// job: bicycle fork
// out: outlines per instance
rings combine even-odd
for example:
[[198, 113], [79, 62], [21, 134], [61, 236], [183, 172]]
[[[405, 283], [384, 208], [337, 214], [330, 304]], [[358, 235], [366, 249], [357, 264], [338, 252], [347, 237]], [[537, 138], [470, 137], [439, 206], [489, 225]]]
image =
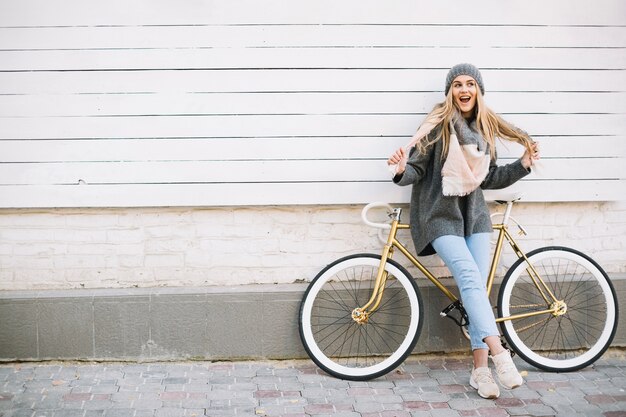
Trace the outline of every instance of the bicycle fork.
[[[567, 304], [562, 300], [558, 300], [554, 294], [532, 264], [529, 261], [525, 254], [510, 235], [508, 231], [504, 225], [496, 225], [495, 228], [500, 230], [499, 240], [505, 237], [518, 258], [524, 259], [526, 266], [526, 270], [535, 287], [544, 301], [548, 308], [544, 310], [501, 318], [496, 319], [496, 322], [546, 314], [549, 313], [556, 317], [561, 316], [567, 313]], [[494, 259], [494, 264], [490, 275], [495, 273], [495, 263], [498, 261], [500, 253], [497, 253]], [[501, 248], [501, 245], [496, 244], [496, 248]], [[491, 279], [489, 284], [491, 284]]]
[[392, 219], [391, 227], [386, 244], [384, 246], [373, 290], [370, 299], [364, 306], [355, 308], [351, 315], [353, 320], [359, 324], [366, 324], [371, 314], [377, 310], [380, 305], [383, 296], [384, 290], [388, 276], [388, 273], [385, 269], [386, 262], [393, 257], [394, 243], [402, 210], [396, 207], [390, 215]]

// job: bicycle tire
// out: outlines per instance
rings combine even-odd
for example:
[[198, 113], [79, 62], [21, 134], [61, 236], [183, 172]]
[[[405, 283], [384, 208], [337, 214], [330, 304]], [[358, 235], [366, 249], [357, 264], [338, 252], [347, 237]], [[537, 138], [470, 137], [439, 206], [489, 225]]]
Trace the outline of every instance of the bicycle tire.
[[359, 324], [353, 320], [351, 315], [354, 308], [364, 306], [370, 298], [381, 259], [380, 255], [368, 254], [357, 254], [338, 259], [323, 269], [309, 285], [302, 299], [299, 317], [299, 327], [301, 340], [310, 358], [325, 372], [340, 379], [359, 381], [368, 380], [384, 375], [399, 366], [412, 351], [420, 335], [423, 322], [423, 306], [421, 294], [413, 278], [403, 267], [393, 260], [388, 260], [385, 269], [389, 274], [379, 309], [372, 313], [367, 323]]
[[[616, 332], [618, 317], [618, 305], [615, 290], [605, 271], [590, 257], [576, 250], [567, 247], [551, 246], [530, 251], [526, 256], [558, 300], [564, 300], [568, 308], [563, 315], [544, 314], [532, 317], [501, 322], [501, 330], [515, 352], [530, 364], [543, 370], [554, 372], [574, 371], [587, 367], [598, 359], [610, 345]], [[549, 309], [549, 305], [542, 298], [526, 270], [527, 266], [523, 258], [515, 262], [504, 277], [498, 296], [498, 312], [500, 317]]]

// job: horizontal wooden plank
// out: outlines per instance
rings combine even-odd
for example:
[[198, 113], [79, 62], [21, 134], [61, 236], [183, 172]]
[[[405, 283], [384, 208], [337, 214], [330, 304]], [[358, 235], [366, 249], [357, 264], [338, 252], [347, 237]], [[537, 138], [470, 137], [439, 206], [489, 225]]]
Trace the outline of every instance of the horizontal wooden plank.
[[[545, 157], [538, 161], [532, 169], [532, 173], [528, 176], [528, 180], [602, 180], [606, 179], [615, 180], [626, 179], [626, 158], [565, 158], [551, 159]], [[512, 160], [506, 159], [502, 159], [498, 162], [502, 164], [512, 162]]]
[[284, 25], [178, 25], [156, 26], [88, 26], [18, 27], [0, 28], [0, 50], [57, 49], [90, 49], [193, 48], [294, 47], [398, 47], [402, 46], [425, 47], [436, 45], [443, 47], [569, 47], [579, 48], [584, 47], [626, 47], [626, 27], [620, 26], [599, 27], [591, 26], [463, 25], [383, 25], [379, 24], [359, 25], [305, 25], [283, 24]]
[[[201, 139], [139, 139], [105, 140], [30, 140], [0, 141], [0, 162], [69, 162], [92, 161], [153, 161], [168, 160], [172, 161], [219, 160], [225, 161], [234, 160], [320, 159], [343, 158], [380, 158], [408, 141], [409, 137], [304, 137], [302, 138], [223, 138]], [[603, 149], [598, 146], [593, 149]]]
[[[45, 162], [122, 161], [180, 161], [213, 160], [227, 161], [234, 160], [283, 160], [296, 159], [300, 160], [321, 159], [379, 159], [387, 157], [394, 150], [408, 143], [410, 137], [313, 137], [291, 138], [232, 138], [186, 139], [56, 140], [8, 140], [0, 141], [0, 163]], [[582, 136], [560, 137], [553, 136], [538, 138], [543, 156], [547, 158], [586, 157], [626, 157], [626, 136]], [[498, 141], [498, 155], [502, 158], [513, 158], [521, 155], [524, 151], [519, 145], [508, 142]]]
[[[0, 95], [0, 117], [98, 116], [157, 115], [292, 114], [426, 114], [443, 98], [441, 93], [402, 92], [368, 93], [340, 93], [200, 93], [124, 94], [19, 95]], [[626, 93], [553, 92], [529, 93], [513, 92], [499, 93], [489, 93], [487, 104], [492, 108], [504, 113], [626, 113]]]
[[14, 185], [77, 184], [81, 183], [94, 184], [134, 184], [139, 183], [148, 184], [177, 183], [236, 183], [240, 182], [253, 183], [286, 182], [325, 182], [382, 181], [390, 179], [383, 161], [361, 160], [344, 160], [308, 161], [189, 161], [131, 162], [71, 163], [0, 164], [0, 185]]
[[[198, 137], [242, 137], [313, 136], [412, 136], [423, 118], [415, 115], [324, 115], [212, 116], [165, 116], [145, 117], [141, 116], [111, 117], [2, 118], [0, 125], [0, 139], [145, 138]], [[626, 128], [626, 119], [623, 115], [599, 114], [513, 114], [504, 116], [507, 120], [525, 130], [531, 135], [548, 136], [622, 135]]]
[[459, 62], [473, 61], [479, 67], [492, 68], [545, 69], [626, 69], [626, 56], [621, 49], [572, 48], [487, 48], [381, 47], [377, 48], [220, 48], [154, 49], [132, 50], [125, 49], [87, 50], [66, 50], [0, 51], [0, 71], [107, 70], [180, 69], [221, 69], [246, 68], [250, 69], [287, 68], [449, 68]]
[[480, 23], [513, 24], [555, 24], [598, 25], [623, 24], [626, 11], [624, 3], [618, 0], [599, 0], [594, 2], [557, 0], [546, 2], [542, 0], [513, 0], [505, 4], [497, 0], [484, 0], [475, 4], [470, 8], [459, 9], [458, 1], [442, 0], [424, 7], [409, 0], [396, 0], [383, 3], [373, 0], [351, 0], [338, 3], [328, 0], [290, 3], [278, 0], [267, 0], [260, 2], [253, 0], [241, 0], [234, 2], [223, 0], [183, 3], [173, 0], [161, 0], [157, 3], [151, 0], [137, 0], [130, 3], [122, 0], [111, 0], [104, 3], [75, 0], [65, 0], [62, 7], [45, 0], [22, 0], [18, 2], [0, 2], [0, 26], [77, 25], [145, 25], [174, 24], [228, 24], [275, 23], [297, 24], [302, 23], [450, 23], [457, 24]]
[[[240, 69], [224, 70], [183, 70], [123, 71], [49, 72], [0, 72], [0, 94], [22, 94], [117, 93], [121, 94], [167, 92], [173, 93], [212, 92], [379, 92], [395, 91], [400, 92], [438, 92], [442, 96], [448, 68], [434, 69], [348, 69], [344, 70], [322, 69], [261, 69], [252, 71]], [[514, 70], [499, 66], [499, 69], [481, 69], [488, 96], [498, 91], [537, 92], [598, 92], [625, 91], [626, 79], [626, 70]]]
[[186, 184], [132, 185], [120, 186], [116, 185], [34, 186], [0, 186], [0, 208], [23, 207], [133, 207], [166, 206], [234, 206], [298, 204], [340, 204], [363, 203], [383, 199], [389, 201], [405, 201], [408, 189], [385, 183], [313, 183], [305, 184], [293, 183], [271, 184]]
[[[0, 186], [0, 208], [85, 207], [139, 207], [162, 206], [242, 206], [265, 205], [365, 204], [374, 201], [385, 201], [393, 204], [410, 202], [410, 187], [398, 187], [390, 182], [358, 183], [285, 183], [263, 184], [164, 184], [123, 185], [17, 186]], [[594, 201], [617, 201], [623, 199], [626, 180], [604, 181], [593, 180], [585, 181], [522, 181], [510, 188], [522, 193], [524, 202]], [[489, 191], [485, 193], [489, 199], [497, 199], [502, 192]]]
[[[591, 114], [568, 114], [564, 115], [558, 114], [554, 115], [546, 114], [504, 114], [504, 118], [508, 121], [528, 132], [531, 136], [559, 136], [570, 135], [574, 136], [585, 135], [621, 135], [625, 131], [626, 125], [626, 118], [620, 114], [613, 115]], [[606, 123], [604, 127], [598, 125]]]
[[[391, 178], [384, 160], [358, 160], [350, 159], [342, 160], [327, 160], [227, 161], [212, 160], [206, 161], [101, 162], [49, 163], [8, 163], [0, 164], [0, 185], [44, 185], [51, 184], [66, 185], [86, 183], [90, 185], [103, 184], [237, 183], [308, 182], [354, 182], [385, 181]], [[626, 179], [626, 158], [593, 158], [557, 159], [543, 158], [528, 179], [586, 180], [593, 179]], [[506, 159], [501, 159], [501, 165], [513, 161]]]
[[[0, 141], [0, 163], [42, 162], [121, 161], [161, 161], [228, 160], [329, 159], [376, 159], [385, 158], [395, 149], [408, 143], [409, 137], [313, 137], [291, 138], [234, 138], [188, 139], [56, 140], [8, 140]], [[560, 137], [553, 136], [538, 138], [544, 157], [626, 157], [626, 136], [582, 136]], [[524, 152], [519, 145], [498, 140], [498, 155], [502, 158], [512, 158], [520, 155]]]
[[149, 161], [172, 160], [180, 161], [201, 160], [208, 160], [211, 155], [216, 160], [315, 159], [342, 158], [378, 158], [407, 143], [408, 137], [378, 138], [356, 137], [351, 138], [333, 137], [308, 137], [306, 138], [255, 138], [201, 139], [158, 139], [90, 140], [48, 140], [44, 141], [20, 140], [8, 140], [0, 141], [0, 163], [33, 162], [125, 161]]
[[[542, 157], [547, 158], [589, 158], [600, 157], [598, 158], [626, 157], [626, 136], [621, 136], [548, 136], [533, 138], [539, 143]], [[497, 145], [497, 150], [499, 158], [516, 158], [524, 152], [522, 146], [508, 141], [498, 140]]]
[[[546, 137], [535, 137], [534, 139], [539, 142], [541, 153], [543, 157], [552, 158], [561, 158], [626, 157], [626, 137], [622, 136], [568, 136], [564, 137], [556, 136], [548, 136]], [[524, 149], [519, 145], [514, 143], [502, 141], [498, 141], [498, 156], [506, 158], [516, 157], [522, 154]]]
[[626, 180], [621, 179], [619, 180], [590, 180], [586, 181], [582, 180], [544, 181], [529, 181], [521, 180], [512, 186], [502, 190], [489, 190], [485, 191], [485, 198], [490, 201], [494, 201], [502, 198], [501, 195], [509, 195], [512, 193], [520, 193], [522, 202], [566, 202], [589, 201], [623, 201], [626, 190]]

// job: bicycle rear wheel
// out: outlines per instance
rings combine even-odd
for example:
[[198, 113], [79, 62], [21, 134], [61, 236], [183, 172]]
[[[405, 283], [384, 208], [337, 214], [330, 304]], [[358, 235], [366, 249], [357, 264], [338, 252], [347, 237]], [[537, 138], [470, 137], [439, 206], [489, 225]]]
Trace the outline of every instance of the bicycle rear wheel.
[[385, 283], [383, 296], [379, 308], [370, 314], [367, 322], [360, 324], [352, 319], [353, 309], [366, 305], [372, 293], [381, 259], [379, 255], [359, 254], [339, 259], [322, 270], [309, 285], [302, 300], [299, 319], [300, 335], [304, 346], [310, 357], [321, 369], [338, 378], [352, 380], [366, 380], [383, 375], [395, 368], [412, 352], [421, 331], [423, 311], [421, 295], [412, 277], [402, 266], [391, 260], [387, 261], [385, 269], [389, 275]]
[[[549, 313], [501, 322], [501, 328], [507, 340], [518, 354], [529, 363], [543, 370], [561, 372], [582, 369], [597, 360], [608, 348], [617, 330], [618, 308], [616, 294], [611, 282], [600, 266], [585, 254], [566, 247], [545, 247], [527, 253], [528, 260], [557, 299], [563, 301], [566, 307], [560, 315]], [[528, 266], [524, 259], [519, 259], [509, 270], [503, 280], [499, 293], [498, 312], [500, 317], [536, 312], [549, 309], [550, 302], [545, 301], [527, 271]]]

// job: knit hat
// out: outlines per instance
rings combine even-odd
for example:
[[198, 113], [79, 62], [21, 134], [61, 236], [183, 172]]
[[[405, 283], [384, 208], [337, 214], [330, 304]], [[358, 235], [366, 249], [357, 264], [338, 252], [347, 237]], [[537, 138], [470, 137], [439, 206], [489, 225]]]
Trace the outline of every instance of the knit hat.
[[473, 78], [477, 83], [483, 95], [485, 94], [484, 86], [481, 74], [478, 68], [471, 64], [467, 63], [458, 64], [451, 68], [447, 75], [446, 79], [445, 90], [445, 95], [447, 95], [450, 89], [451, 85], [455, 78], [461, 75], [467, 75]]

